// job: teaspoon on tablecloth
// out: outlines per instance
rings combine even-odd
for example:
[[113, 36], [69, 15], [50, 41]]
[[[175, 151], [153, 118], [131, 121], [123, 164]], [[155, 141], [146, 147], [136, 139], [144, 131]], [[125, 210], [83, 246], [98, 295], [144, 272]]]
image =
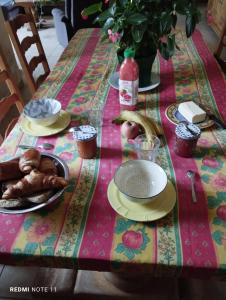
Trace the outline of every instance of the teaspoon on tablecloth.
[[195, 178], [195, 172], [194, 172], [190, 170], [188, 170], [186, 174], [187, 174], [187, 176], [191, 181], [192, 197], [193, 204], [194, 203], [198, 202], [197, 201], [197, 199], [195, 189], [194, 176]]
[[46, 150], [50, 150], [54, 148], [54, 145], [49, 143], [44, 143], [36, 146], [24, 145], [20, 144], [22, 145], [18, 145], [18, 148], [24, 149], [25, 151], [25, 149], [40, 148]]

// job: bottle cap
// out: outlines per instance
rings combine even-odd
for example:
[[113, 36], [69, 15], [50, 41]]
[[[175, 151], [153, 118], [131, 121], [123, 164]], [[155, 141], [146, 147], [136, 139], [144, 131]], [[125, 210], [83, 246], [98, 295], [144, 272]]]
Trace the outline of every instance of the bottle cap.
[[134, 49], [130, 48], [126, 48], [124, 52], [124, 56], [125, 58], [129, 58], [133, 57], [134, 58], [135, 57], [135, 53]]

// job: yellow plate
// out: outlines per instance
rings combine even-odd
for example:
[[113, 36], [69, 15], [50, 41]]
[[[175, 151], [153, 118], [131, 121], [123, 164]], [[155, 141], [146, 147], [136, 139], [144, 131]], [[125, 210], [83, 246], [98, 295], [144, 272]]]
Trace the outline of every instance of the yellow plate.
[[145, 204], [140, 204], [129, 201], [117, 188], [113, 180], [109, 184], [107, 193], [109, 202], [112, 207], [118, 214], [131, 220], [138, 221], [152, 221], [157, 220], [163, 217], [169, 213], [173, 208], [175, 204], [176, 200], [176, 192], [174, 187], [171, 181], [168, 181], [167, 185], [164, 191], [157, 196], [155, 200], [149, 203]]
[[63, 110], [61, 110], [59, 117], [55, 123], [49, 126], [41, 126], [31, 122], [25, 117], [22, 118], [20, 125], [21, 125], [21, 129], [27, 134], [33, 136], [46, 136], [53, 135], [60, 132], [66, 128], [69, 124], [71, 119], [71, 117], [69, 113]]

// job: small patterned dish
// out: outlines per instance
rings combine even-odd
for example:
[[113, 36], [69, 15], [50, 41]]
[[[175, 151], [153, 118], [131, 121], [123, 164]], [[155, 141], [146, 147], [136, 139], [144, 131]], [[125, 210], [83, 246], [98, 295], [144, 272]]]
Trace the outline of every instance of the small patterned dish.
[[33, 100], [31, 101], [25, 106], [24, 110], [24, 114], [29, 121], [37, 124], [41, 126], [47, 126], [51, 125], [56, 122], [56, 121], [59, 116], [61, 109], [61, 103], [58, 101], [54, 99], [48, 98], [44, 98], [43, 99]]
[[157, 164], [153, 162], [146, 160], [129, 160], [121, 165], [116, 171], [114, 178], [114, 182], [118, 189], [128, 200], [139, 203], [146, 203], [150, 202], [155, 199], [155, 196], [159, 195], [165, 188], [167, 184], [167, 176], [164, 170]]
[[[173, 103], [166, 108], [165, 113], [166, 116], [169, 121], [176, 125], [184, 121], [189, 122], [179, 113], [178, 109], [179, 103]], [[206, 115], [206, 119], [203, 121], [194, 125], [196, 125], [201, 129], [207, 128], [212, 126], [214, 125], [214, 121], [211, 119], [210, 119], [208, 115]]]

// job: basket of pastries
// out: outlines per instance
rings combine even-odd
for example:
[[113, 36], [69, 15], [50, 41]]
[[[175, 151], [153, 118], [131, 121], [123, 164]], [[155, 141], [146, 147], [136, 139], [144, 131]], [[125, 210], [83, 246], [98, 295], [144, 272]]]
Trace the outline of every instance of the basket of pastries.
[[34, 148], [32, 148], [23, 153], [22, 155], [11, 160], [0, 163], [0, 213], [8, 213], [12, 214], [23, 213], [34, 211], [47, 206], [56, 201], [64, 191], [68, 184], [69, 174], [68, 168], [65, 162], [57, 156], [52, 154], [40, 152]]

